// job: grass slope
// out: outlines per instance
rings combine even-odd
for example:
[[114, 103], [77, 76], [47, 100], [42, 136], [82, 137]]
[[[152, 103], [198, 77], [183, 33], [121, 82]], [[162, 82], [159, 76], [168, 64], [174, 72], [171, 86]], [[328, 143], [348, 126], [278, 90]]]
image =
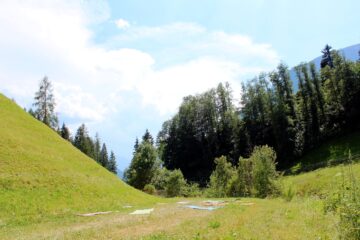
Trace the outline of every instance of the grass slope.
[[124, 205], [146, 206], [155, 203], [159, 199], [145, 194], [130, 187], [75, 148], [68, 142], [59, 137], [57, 133], [33, 118], [12, 101], [0, 94], [0, 229], [14, 225], [25, 225], [33, 223], [59, 219], [83, 212], [122, 210]]
[[356, 161], [360, 158], [360, 132], [356, 131], [353, 133], [339, 137], [334, 138], [331, 140], [327, 141], [311, 151], [303, 157], [290, 169], [289, 173], [296, 173], [313, 170], [322, 167], [330, 166], [338, 164], [342, 162], [348, 158], [349, 150]]

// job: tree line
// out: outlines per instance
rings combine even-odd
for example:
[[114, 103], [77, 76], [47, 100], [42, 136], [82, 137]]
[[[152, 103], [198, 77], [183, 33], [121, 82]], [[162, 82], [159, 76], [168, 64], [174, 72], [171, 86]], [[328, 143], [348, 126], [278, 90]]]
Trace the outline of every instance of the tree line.
[[54, 110], [56, 105], [55, 100], [53, 93], [53, 88], [51, 83], [46, 76], [40, 81], [39, 90], [35, 94], [33, 107], [34, 105], [35, 109], [29, 108], [28, 113], [54, 130], [63, 138], [71, 143], [82, 152], [88, 156], [93, 159], [102, 166], [108, 170], [116, 174], [117, 172], [116, 158], [114, 152], [110, 150], [110, 156], [105, 143], [101, 143], [100, 139], [98, 134], [96, 132], [95, 138], [91, 138], [88, 133], [88, 131], [85, 124], [81, 124], [72, 138], [69, 128], [63, 123], [61, 129], [58, 124], [58, 119], [56, 114]]
[[[185, 97], [176, 114], [170, 119], [164, 122], [160, 131], [157, 136], [152, 155], [156, 152], [158, 160], [154, 159], [152, 164], [141, 157], [149, 158], [140, 155], [135, 150], [133, 160], [128, 170], [133, 173], [129, 174], [128, 182], [141, 189], [147, 183], [151, 183], [151, 175], [140, 185], [136, 185], [130, 177], [139, 174], [137, 168], [150, 169], [160, 166], [170, 172], [179, 169], [188, 182], [196, 183], [207, 187], [211, 181], [210, 177], [218, 163], [214, 160], [223, 156], [233, 167], [240, 168], [239, 158], [250, 158], [257, 146], [268, 146], [275, 150], [276, 156], [276, 170], [283, 170], [289, 168], [302, 156], [325, 140], [359, 129], [360, 111], [360, 61], [354, 62], [347, 60], [336, 51], [329, 51], [328, 45], [324, 51], [322, 66], [319, 72], [313, 63], [302, 63], [295, 67], [295, 71], [298, 82], [298, 91], [294, 93], [289, 69], [284, 63], [280, 63], [276, 69], [268, 73], [262, 73], [242, 85], [241, 101], [235, 103], [231, 87], [228, 83], [222, 84], [201, 94]], [[141, 161], [146, 161], [147, 167], [135, 166], [135, 162], [141, 165]]]

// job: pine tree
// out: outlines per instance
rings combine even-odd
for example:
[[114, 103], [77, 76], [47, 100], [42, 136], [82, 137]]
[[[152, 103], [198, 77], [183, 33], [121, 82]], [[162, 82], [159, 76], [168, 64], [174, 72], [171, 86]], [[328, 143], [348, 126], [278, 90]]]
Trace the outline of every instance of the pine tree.
[[100, 153], [100, 161], [99, 161], [102, 166], [106, 168], [108, 167], [109, 163], [109, 159], [107, 150], [106, 145], [107, 144], [103, 143]]
[[324, 119], [325, 115], [325, 110], [324, 108], [325, 104], [323, 92], [321, 83], [314, 63], [310, 63], [310, 68], [311, 76], [315, 89], [316, 95], [314, 96], [316, 99], [318, 108], [319, 108], [321, 113], [320, 118], [320, 122], [322, 123], [326, 120]]
[[90, 157], [94, 159], [94, 144], [91, 138], [89, 137], [85, 124], [82, 124], [78, 129], [74, 138], [74, 140], [73, 145], [79, 149], [81, 151]]
[[113, 172], [113, 173], [117, 174], [117, 167], [115, 155], [113, 152], [114, 151], [111, 151], [109, 160], [108, 167], [107, 167], [109, 171]]
[[134, 155], [137, 151], [139, 146], [139, 142], [138, 138], [136, 138], [134, 146], [134, 150], [133, 153]]
[[60, 133], [61, 137], [65, 139], [66, 140], [70, 141], [70, 132], [66, 125], [65, 124], [64, 122], [60, 130]]
[[46, 76], [40, 81], [39, 90], [39, 91], [35, 93], [35, 103], [33, 104], [36, 108], [35, 113], [37, 119], [41, 121], [45, 124], [54, 129], [58, 128], [58, 120], [56, 115], [54, 111], [55, 105], [55, 100], [54, 98], [52, 85], [51, 83]]
[[154, 140], [152, 136], [148, 130], [147, 128], [145, 132], [145, 133], [142, 138], [143, 143], [144, 142], [148, 142], [152, 145], [154, 144]]
[[311, 147], [316, 143], [317, 143], [319, 136], [319, 117], [317, 105], [316, 94], [314, 90], [313, 82], [311, 80], [308, 73], [308, 68], [306, 64], [302, 64], [302, 71], [305, 81], [305, 89], [307, 97], [310, 107], [310, 121], [309, 125], [311, 138], [311, 142], [312, 146]]
[[100, 157], [101, 147], [101, 143], [100, 138], [98, 133], [97, 132], [95, 136], [94, 147], [94, 153], [95, 161], [99, 163], [100, 163]]

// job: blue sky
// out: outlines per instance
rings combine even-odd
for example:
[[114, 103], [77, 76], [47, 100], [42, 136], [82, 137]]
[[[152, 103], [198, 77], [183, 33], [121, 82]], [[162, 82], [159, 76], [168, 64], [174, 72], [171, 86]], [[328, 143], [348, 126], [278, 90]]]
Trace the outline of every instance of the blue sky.
[[230, 82], [234, 90], [234, 99], [240, 99], [240, 83], [263, 71], [269, 71], [282, 61], [292, 66], [302, 61], [310, 60], [318, 56], [322, 47], [328, 43], [336, 49], [359, 43], [360, 39], [359, 22], [360, 1], [292, 1], [278, 0], [270, 1], [260, 0], [246, 1], [224, 0], [195, 0], [152, 1], [138, 0], [106, 1], [42, 1], [38, 0], [20, 1], [3, 0], [0, 4], [0, 91], [15, 100], [23, 107], [30, 107], [39, 81], [45, 74], [54, 83], [59, 119], [69, 125], [74, 132], [83, 121], [88, 127], [91, 135], [99, 132], [101, 139], [115, 152], [120, 170], [130, 163], [133, 144], [136, 136], [141, 137], [147, 127], [155, 137], [162, 123], [175, 113], [183, 96], [199, 93], [226, 81]]

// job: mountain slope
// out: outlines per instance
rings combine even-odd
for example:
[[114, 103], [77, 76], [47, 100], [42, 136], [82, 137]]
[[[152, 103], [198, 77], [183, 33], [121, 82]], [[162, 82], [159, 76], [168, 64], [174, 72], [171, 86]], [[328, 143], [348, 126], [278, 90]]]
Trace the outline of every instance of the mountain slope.
[[157, 199], [134, 189], [126, 184], [75, 148], [68, 142], [59, 137], [54, 131], [32, 117], [10, 100], [0, 94], [0, 225], [25, 224], [51, 218], [85, 212], [120, 210], [126, 205], [146, 205], [154, 203]]

